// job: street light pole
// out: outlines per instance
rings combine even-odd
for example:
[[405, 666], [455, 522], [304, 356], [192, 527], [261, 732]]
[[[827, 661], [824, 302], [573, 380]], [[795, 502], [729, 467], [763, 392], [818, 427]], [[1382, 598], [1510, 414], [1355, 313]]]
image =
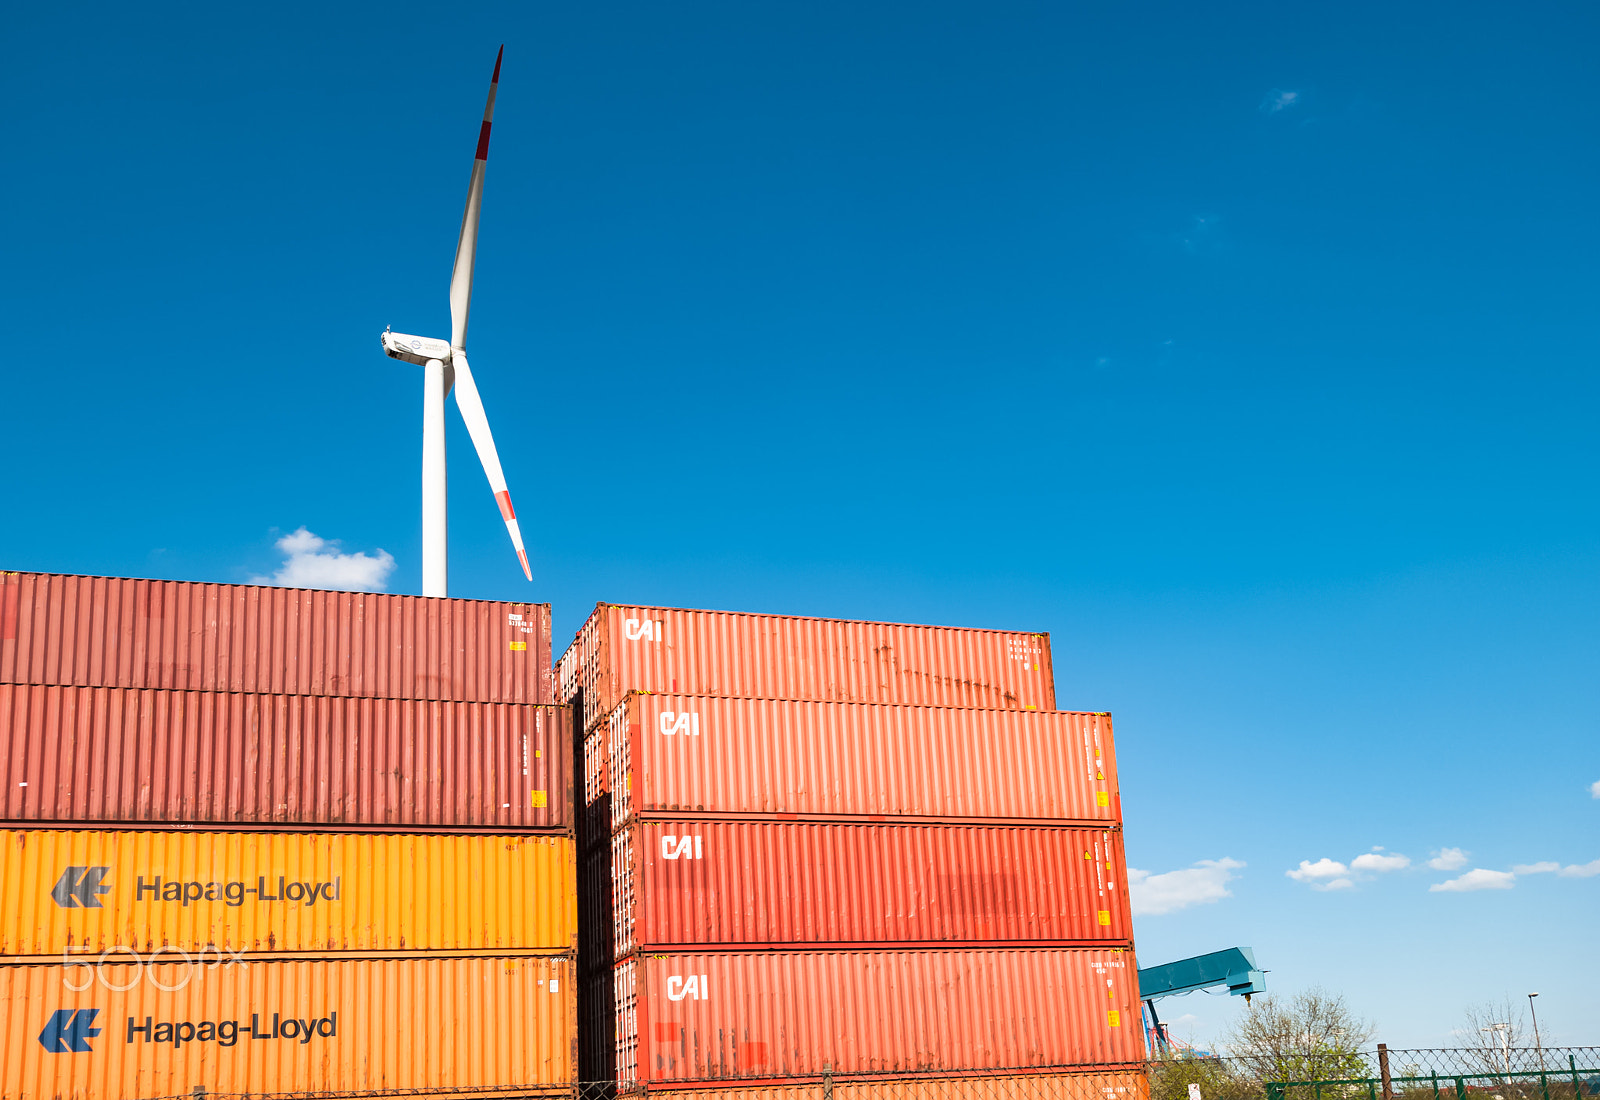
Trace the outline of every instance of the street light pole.
[[1532, 1017], [1533, 1027], [1535, 1033], [1536, 1047], [1540, 1061], [1541, 1071], [1545, 1070], [1545, 1062], [1542, 1051], [1542, 1043], [1540, 1038], [1534, 1002], [1539, 993], [1535, 992], [1527, 994], [1530, 1004], [1530, 1013]]

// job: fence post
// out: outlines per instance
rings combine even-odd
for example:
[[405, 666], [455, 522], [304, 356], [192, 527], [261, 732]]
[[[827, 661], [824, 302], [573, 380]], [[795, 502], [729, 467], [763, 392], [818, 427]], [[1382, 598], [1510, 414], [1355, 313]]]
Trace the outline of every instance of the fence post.
[[833, 1096], [833, 1077], [831, 1063], [825, 1063], [823, 1067], [823, 1100], [832, 1100]]
[[1393, 1092], [1388, 1050], [1386, 1044], [1380, 1043], [1377, 1048], [1379, 1065], [1382, 1083], [1383, 1100], [1393, 1100]]
[[1569, 1067], [1571, 1074], [1574, 1091], [1574, 1100], [1578, 1100], [1583, 1095], [1580, 1086], [1578, 1072], [1576, 1068], [1575, 1055], [1569, 1054]]
[[1432, 1080], [1433, 1100], [1440, 1100], [1438, 1077], [1436, 1069], [1431, 1071]]
[[1464, 1077], [1458, 1075], [1455, 1080], [1457, 1096], [1457, 1100], [1467, 1100], [1467, 1088]]
[[1369, 1095], [1369, 1100], [1378, 1100], [1377, 1095], [1377, 1082], [1372, 1078], [1367, 1079]]

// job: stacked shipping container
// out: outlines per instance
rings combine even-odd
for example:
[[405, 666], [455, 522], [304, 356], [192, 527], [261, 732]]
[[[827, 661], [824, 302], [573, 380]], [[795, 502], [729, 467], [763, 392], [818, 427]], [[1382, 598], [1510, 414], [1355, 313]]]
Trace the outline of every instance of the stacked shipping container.
[[548, 606], [13, 573], [0, 576], [0, 879], [9, 900], [0, 921], [0, 1086], [5, 1097], [67, 1095], [93, 1100], [215, 1092], [356, 1095], [413, 1091], [571, 1095], [577, 1071], [572, 738], [566, 709], [552, 705]]
[[808, 1078], [864, 1085], [897, 1076], [938, 1083], [981, 1074], [1015, 1087], [1027, 1075], [1055, 1080], [1057, 1095], [1143, 1095], [1142, 1048], [1109, 715], [1055, 712], [1048, 639], [1042, 635], [599, 605], [557, 667], [561, 696], [573, 703], [582, 730], [585, 794], [580, 820], [581, 1076], [614, 1078], [624, 1090], [763, 1090]]

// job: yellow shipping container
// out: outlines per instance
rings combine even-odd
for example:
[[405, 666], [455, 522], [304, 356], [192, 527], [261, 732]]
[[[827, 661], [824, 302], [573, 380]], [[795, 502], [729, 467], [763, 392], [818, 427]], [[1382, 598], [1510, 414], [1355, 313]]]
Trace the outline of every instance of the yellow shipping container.
[[163, 951], [196, 953], [365, 951], [372, 952], [563, 952], [576, 948], [575, 862], [572, 839], [546, 836], [136, 831], [2, 830], [0, 839], [0, 955], [73, 957], [113, 952], [125, 961]]
[[103, 964], [87, 982], [83, 968], [48, 965], [0, 965], [0, 1095], [6, 1100], [134, 1100], [213, 1093], [244, 1094], [314, 1093], [326, 1095], [423, 1091], [570, 1095], [575, 1078], [575, 1003], [570, 956], [371, 959], [229, 962], [210, 967], [187, 963]]

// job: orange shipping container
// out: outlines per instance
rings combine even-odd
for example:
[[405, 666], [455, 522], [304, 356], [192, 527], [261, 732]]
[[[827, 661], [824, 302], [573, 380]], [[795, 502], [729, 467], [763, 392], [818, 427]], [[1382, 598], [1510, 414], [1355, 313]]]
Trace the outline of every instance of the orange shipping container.
[[1055, 698], [1047, 634], [599, 604], [563, 658], [559, 672], [561, 698], [570, 699], [582, 691], [585, 730], [619, 704], [628, 690], [756, 698], [900, 703], [1027, 710], [1054, 710]]
[[637, 951], [704, 946], [749, 949], [779, 945], [929, 946], [954, 940], [991, 945], [1127, 945], [1132, 935], [1120, 832], [1106, 829], [953, 825], [898, 825], [679, 821], [636, 824], [612, 838], [613, 951], [618, 958]]
[[588, 736], [585, 755], [607, 751], [607, 767], [585, 760], [589, 803], [609, 798], [614, 829], [640, 817], [682, 814], [793, 815], [800, 818], [908, 819], [1120, 822], [1121, 810], [1110, 715], [1072, 712], [1031, 712], [634, 694], [611, 714], [606, 737]]
[[[1143, 1071], [1113, 1071], [1040, 1074], [966, 1074], [956, 1077], [850, 1077], [830, 1073], [826, 1093], [834, 1100], [1150, 1100], [1149, 1078]], [[810, 1078], [797, 1081], [774, 1081], [755, 1084], [695, 1088], [652, 1086], [648, 1091], [667, 1100], [817, 1100], [825, 1094], [823, 1079]]]
[[514, 835], [334, 834], [161, 831], [139, 832], [0, 830], [0, 888], [8, 902], [0, 911], [0, 955], [104, 956], [114, 961], [207, 952], [213, 961], [242, 952], [574, 951], [576, 945], [574, 841], [567, 837]]
[[821, 1074], [825, 1065], [841, 1075], [928, 1075], [1101, 1066], [1136, 1067], [1145, 1058], [1133, 953], [1124, 949], [1057, 948], [901, 951], [827, 951], [640, 955], [616, 966], [614, 981], [618, 1083], [621, 1087]]
[[356, 699], [0, 684], [0, 811], [7, 821], [372, 829], [570, 830], [572, 823], [573, 751], [568, 707]]
[[535, 704], [553, 702], [549, 605], [425, 598], [413, 596], [29, 573], [0, 573], [0, 681], [12, 683]]
[[12, 1100], [58, 1097], [74, 1100], [126, 1100], [206, 1094], [318, 1094], [327, 1096], [493, 1090], [569, 1096], [575, 1079], [575, 1008], [568, 957], [444, 958], [219, 963], [210, 968], [181, 963], [105, 966], [92, 981], [57, 965], [0, 965], [0, 1094]]

